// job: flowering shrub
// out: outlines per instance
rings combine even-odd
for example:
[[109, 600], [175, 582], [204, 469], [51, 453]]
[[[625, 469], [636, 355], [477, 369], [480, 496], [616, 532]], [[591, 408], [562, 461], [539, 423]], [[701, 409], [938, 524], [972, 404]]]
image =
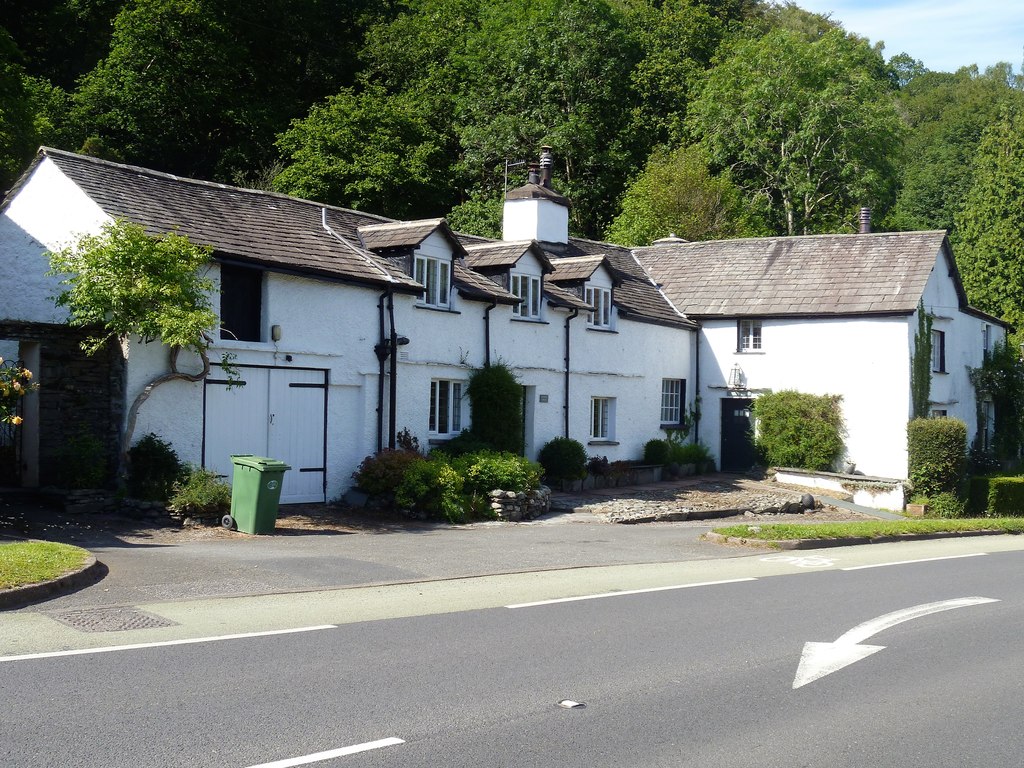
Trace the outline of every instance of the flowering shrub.
[[38, 385], [32, 381], [32, 372], [25, 368], [10, 361], [5, 361], [0, 356], [0, 422], [16, 426], [22, 424], [22, 417], [18, 415], [18, 402], [28, 392], [36, 389]]
[[406, 450], [386, 450], [377, 454], [366, 457], [353, 475], [359, 489], [371, 495], [381, 495], [394, 492], [412, 465], [425, 460], [423, 456], [415, 452]]
[[416, 462], [408, 467], [395, 492], [395, 501], [399, 506], [418, 509], [436, 516], [442, 516], [452, 523], [461, 523], [466, 521], [466, 511], [465, 500], [462, 493], [464, 484], [462, 476], [441, 457]]

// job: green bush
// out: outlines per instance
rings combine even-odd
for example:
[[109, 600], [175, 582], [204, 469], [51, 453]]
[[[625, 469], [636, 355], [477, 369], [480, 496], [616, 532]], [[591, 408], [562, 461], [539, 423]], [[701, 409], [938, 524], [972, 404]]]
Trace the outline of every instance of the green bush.
[[72, 434], [65, 440], [58, 453], [59, 459], [58, 475], [62, 486], [71, 489], [92, 489], [104, 487], [108, 479], [108, 462], [103, 441], [83, 428]]
[[129, 470], [127, 480], [127, 489], [130, 496], [137, 499], [152, 501], [167, 501], [171, 494], [173, 484], [182, 477], [185, 467], [170, 444], [150, 432], [140, 439], [129, 451]]
[[966, 465], [967, 432], [966, 425], [958, 419], [944, 418], [912, 419], [907, 426], [909, 478], [914, 493], [932, 497], [944, 492], [959, 494], [963, 482]]
[[929, 510], [929, 516], [945, 518], [957, 518], [965, 516], [965, 503], [953, 493], [945, 492], [929, 498], [928, 502]]
[[499, 363], [475, 370], [471, 376], [466, 390], [470, 399], [472, 434], [495, 450], [521, 454], [523, 450], [523, 436], [518, 426], [522, 424], [523, 388], [509, 368]]
[[996, 517], [1017, 517], [1024, 516], [1024, 477], [996, 477], [990, 482], [989, 501], [988, 509], [990, 515]]
[[222, 514], [230, 511], [231, 495], [231, 487], [212, 471], [199, 467], [192, 466], [187, 468], [185, 476], [173, 484], [168, 506], [173, 511], [183, 514], [193, 515], [200, 514]]
[[765, 394], [754, 400], [753, 409], [757, 424], [755, 444], [763, 459], [770, 466], [791, 467], [815, 471], [830, 470], [843, 450], [843, 422], [840, 395], [813, 395], [790, 390], [783, 390], [778, 392]]
[[643, 460], [645, 464], [658, 464], [663, 465], [669, 463], [670, 459], [670, 445], [668, 441], [663, 439], [652, 439], [646, 443], [644, 447]]
[[423, 456], [411, 451], [385, 449], [379, 453], [365, 458], [353, 476], [358, 488], [371, 495], [383, 495], [394, 492], [411, 466], [425, 460]]
[[586, 476], [586, 464], [587, 458], [585, 448], [580, 442], [570, 438], [556, 437], [542, 447], [538, 457], [540, 463], [543, 468], [545, 477], [549, 482], [581, 479]]
[[464, 430], [455, 437], [431, 450], [431, 455], [442, 453], [453, 459], [465, 455], [483, 451], [494, 450], [492, 445], [478, 437], [469, 430]]
[[452, 467], [463, 477], [465, 493], [483, 496], [495, 489], [519, 492], [537, 488], [540, 483], [541, 466], [521, 456], [507, 452], [482, 451], [463, 456], [452, 462]]
[[675, 444], [671, 446], [670, 459], [671, 463], [686, 464], [702, 464], [711, 461], [712, 459], [709, 449], [701, 443], [688, 443], [686, 444]]
[[421, 510], [430, 514], [443, 517], [452, 523], [465, 522], [467, 509], [463, 494], [464, 482], [462, 477], [448, 462], [445, 457], [440, 456], [429, 459], [422, 459], [409, 465], [395, 490], [395, 502], [401, 507]]

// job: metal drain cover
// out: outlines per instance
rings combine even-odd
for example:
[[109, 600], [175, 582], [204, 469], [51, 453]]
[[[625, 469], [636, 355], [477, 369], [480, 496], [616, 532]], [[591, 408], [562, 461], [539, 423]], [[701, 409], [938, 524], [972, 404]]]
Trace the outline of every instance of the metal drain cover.
[[143, 611], [132, 608], [115, 607], [111, 608], [85, 609], [49, 614], [53, 619], [82, 632], [107, 632], [176, 626], [177, 623]]

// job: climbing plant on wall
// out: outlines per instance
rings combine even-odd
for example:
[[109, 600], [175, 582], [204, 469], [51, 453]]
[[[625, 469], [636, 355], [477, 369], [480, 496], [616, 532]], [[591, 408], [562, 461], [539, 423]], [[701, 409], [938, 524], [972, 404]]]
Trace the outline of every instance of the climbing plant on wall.
[[914, 337], [914, 351], [911, 357], [911, 380], [912, 418], [926, 418], [929, 414], [930, 389], [931, 381], [932, 333], [932, 315], [924, 310], [923, 300], [918, 303], [917, 311], [918, 327]]

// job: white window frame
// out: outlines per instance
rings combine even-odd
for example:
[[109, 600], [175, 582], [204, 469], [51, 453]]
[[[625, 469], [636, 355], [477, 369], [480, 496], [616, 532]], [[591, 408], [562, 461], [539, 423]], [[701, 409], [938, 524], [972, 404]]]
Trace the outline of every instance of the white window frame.
[[758, 352], [763, 351], [763, 334], [762, 321], [757, 319], [742, 319], [738, 321], [738, 343], [737, 347], [739, 352]]
[[983, 421], [984, 419], [982, 441], [984, 450], [988, 451], [993, 449], [994, 445], [995, 419], [995, 411], [994, 402], [990, 400], [986, 400], [982, 402]]
[[591, 397], [590, 424], [590, 440], [613, 441], [615, 434], [615, 398], [609, 397]]
[[983, 351], [986, 356], [992, 351], [992, 326], [987, 323], [983, 325], [982, 333], [983, 341]]
[[428, 430], [430, 435], [441, 436], [453, 436], [459, 434], [464, 427], [462, 418], [463, 402], [465, 394], [466, 382], [461, 380], [441, 379], [433, 379], [430, 383]]
[[946, 373], [946, 356], [945, 341], [946, 335], [944, 331], [933, 329], [932, 332], [931, 368], [932, 372], [941, 373]]
[[510, 292], [523, 300], [512, 307], [514, 316], [524, 319], [539, 320], [541, 316], [541, 276], [512, 272], [510, 282]]
[[451, 264], [449, 259], [433, 257], [424, 255], [415, 255], [414, 279], [425, 288], [419, 300], [423, 305], [441, 308], [448, 308], [450, 299]]
[[678, 425], [682, 423], [683, 411], [683, 394], [685, 390], [685, 379], [663, 378], [662, 383], [661, 416], [661, 425]]
[[612, 289], [601, 287], [586, 287], [585, 292], [585, 299], [587, 303], [594, 307], [594, 311], [588, 313], [587, 320], [588, 325], [597, 328], [611, 328], [612, 322]]

